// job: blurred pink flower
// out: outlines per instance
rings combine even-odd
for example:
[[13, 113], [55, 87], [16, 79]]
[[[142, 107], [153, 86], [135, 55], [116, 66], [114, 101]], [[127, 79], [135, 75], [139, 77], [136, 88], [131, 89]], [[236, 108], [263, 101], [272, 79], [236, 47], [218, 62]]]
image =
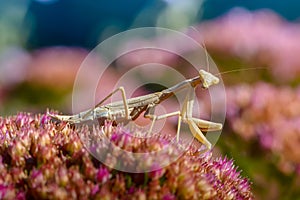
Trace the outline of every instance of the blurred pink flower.
[[52, 48], [41, 49], [32, 53], [32, 58], [26, 77], [27, 81], [46, 86], [56, 88], [65, 88], [72, 87], [77, 72], [83, 60], [84, 60], [88, 53], [86, 50], [77, 48], [57, 47], [50, 47]]
[[197, 28], [201, 34], [201, 38], [204, 36], [206, 45], [209, 49], [220, 52], [223, 55], [227, 55], [236, 56], [254, 64], [256, 66], [268, 66], [272, 73], [275, 80], [282, 81], [295, 80], [300, 74], [300, 60], [297, 52], [300, 52], [300, 25], [296, 23], [291, 23], [284, 20], [270, 10], [262, 10], [254, 12], [247, 11], [240, 8], [234, 9], [226, 15], [214, 21], [209, 21], [199, 25]]
[[26, 51], [25, 50], [20, 48], [14, 47], [15, 48], [10, 48], [0, 54], [0, 88], [3, 87], [11, 87], [25, 80], [26, 78], [26, 72], [28, 72], [29, 66], [30, 63], [32, 58], [30, 54]]
[[228, 109], [227, 118], [233, 130], [243, 138], [248, 141], [251, 140], [258, 140], [262, 148], [264, 148], [279, 156], [280, 160], [278, 164], [279, 169], [288, 174], [296, 172], [300, 164], [300, 154], [298, 150], [300, 143], [300, 98], [299, 89], [294, 89], [290, 87], [279, 87], [266, 83], [261, 82], [254, 85], [255, 86], [245, 85], [241, 85], [227, 88], [227, 105]]

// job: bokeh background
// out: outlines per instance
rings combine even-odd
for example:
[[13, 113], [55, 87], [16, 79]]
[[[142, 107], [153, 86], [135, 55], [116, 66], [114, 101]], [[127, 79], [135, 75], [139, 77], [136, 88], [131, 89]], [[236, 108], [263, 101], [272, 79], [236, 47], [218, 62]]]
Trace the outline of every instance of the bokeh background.
[[[225, 127], [214, 151], [233, 159], [242, 171], [243, 175], [250, 178], [256, 199], [300, 199], [300, 86], [300, 27], [299, 18], [300, 2], [293, 0], [286, 1], [272, 0], [265, 1], [251, 0], [242, 1], [192, 0], [188, 1], [172, 0], [138, 0], [134, 1], [80, 0], [12, 0], [0, 2], [0, 116], [14, 115], [18, 112], [46, 112], [47, 108], [58, 110], [65, 113], [70, 113], [73, 82], [78, 68], [91, 49], [109, 37], [128, 29], [149, 26], [157, 26], [180, 30], [185, 30], [192, 27], [187, 33], [196, 40], [203, 42], [207, 50], [221, 71], [227, 94], [227, 111]], [[160, 52], [152, 52], [148, 54], [141, 52], [138, 57], [129, 55], [113, 63], [98, 93], [104, 96], [112, 89], [111, 85], [115, 83], [123, 69], [128, 69], [151, 60], [169, 65], [191, 77], [195, 76], [195, 72], [187, 70], [186, 63], [180, 58]], [[154, 91], [158, 88], [145, 87], [139, 93]], [[192, 54], [192, 49], [182, 48], [186, 55]], [[142, 74], [141, 77], [147, 78], [147, 74]], [[198, 97], [202, 102], [207, 99]]]

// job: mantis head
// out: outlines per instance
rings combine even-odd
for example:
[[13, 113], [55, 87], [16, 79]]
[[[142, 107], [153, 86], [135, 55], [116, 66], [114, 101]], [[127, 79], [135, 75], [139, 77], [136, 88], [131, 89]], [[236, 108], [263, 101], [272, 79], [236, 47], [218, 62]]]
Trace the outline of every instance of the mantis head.
[[212, 85], [218, 84], [219, 82], [219, 78], [210, 73], [203, 70], [200, 70], [199, 73], [199, 77], [201, 78], [202, 82], [202, 87], [205, 89], [209, 88]]

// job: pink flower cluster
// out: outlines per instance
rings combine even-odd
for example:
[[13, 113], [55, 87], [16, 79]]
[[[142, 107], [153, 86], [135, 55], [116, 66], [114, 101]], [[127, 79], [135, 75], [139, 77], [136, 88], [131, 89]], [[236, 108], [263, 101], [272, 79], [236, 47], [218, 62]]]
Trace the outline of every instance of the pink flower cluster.
[[240, 9], [234, 9], [230, 12], [217, 20], [207, 22], [199, 25], [198, 29], [204, 36], [206, 46], [210, 49], [220, 53], [222, 56], [229, 55], [251, 62], [251, 65], [258, 66], [266, 66], [270, 68], [275, 79], [281, 81], [285, 80], [286, 81], [297, 79], [300, 74], [300, 60], [298, 54], [300, 50], [300, 25], [295, 23], [290, 23], [282, 19], [277, 15], [271, 11], [263, 10], [255, 12], [252, 12]]
[[[88, 129], [75, 129], [63, 123], [59, 124], [52, 123], [47, 115], [33, 115], [24, 113], [18, 115], [0, 119], [0, 199], [162, 199], [166, 200], [179, 199], [253, 199], [248, 180], [242, 177], [233, 164], [233, 161], [226, 158], [213, 158], [211, 153], [196, 155], [197, 149], [192, 146], [177, 160], [169, 166], [146, 173], [128, 173], [109, 168], [91, 156], [84, 147], [79, 135], [87, 133]], [[131, 149], [137, 151], [153, 151], [162, 147], [171, 139], [167, 136], [152, 137], [140, 143], [138, 139], [126, 138], [126, 130], [121, 127], [114, 127], [107, 123], [104, 127], [106, 134], [111, 142], [124, 149]], [[176, 151], [175, 146], [171, 146], [170, 152]], [[97, 127], [93, 132], [99, 133]]]
[[294, 89], [290, 87], [279, 87], [266, 83], [261, 82], [254, 85], [255, 86], [245, 85], [240, 85], [229, 88], [227, 88], [227, 118], [233, 130], [247, 141], [252, 140], [257, 140], [263, 149], [266, 149], [270, 151], [275, 155], [279, 156], [278, 168], [282, 171], [288, 174], [297, 172], [300, 175], [300, 153], [298, 148], [300, 144], [300, 88]]

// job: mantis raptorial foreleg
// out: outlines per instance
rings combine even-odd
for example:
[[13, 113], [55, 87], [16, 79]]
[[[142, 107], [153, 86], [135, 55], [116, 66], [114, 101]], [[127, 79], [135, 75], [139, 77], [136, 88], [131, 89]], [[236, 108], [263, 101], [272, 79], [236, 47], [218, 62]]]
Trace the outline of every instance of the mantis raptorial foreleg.
[[178, 121], [177, 134], [176, 136], [178, 142], [179, 138], [181, 122], [182, 121], [188, 124], [191, 131], [193, 135], [196, 139], [202, 143], [209, 149], [211, 149], [211, 145], [210, 143], [203, 134], [201, 130], [212, 131], [221, 130], [222, 128], [222, 124], [195, 118], [192, 117], [192, 113], [194, 100], [194, 92], [193, 88], [190, 88], [186, 97], [183, 105], [181, 111], [178, 111], [161, 115], [158, 116], [154, 114], [155, 105], [151, 106], [149, 106], [145, 113], [144, 117], [152, 119], [152, 123], [150, 129], [149, 128], [149, 133], [151, 133], [155, 122], [162, 119], [174, 116], [178, 116]]
[[192, 119], [197, 125], [200, 129], [202, 131], [217, 131], [222, 129], [222, 125], [221, 123], [217, 123], [209, 121], [196, 118], [192, 118]]
[[194, 98], [195, 90], [194, 88], [189, 88], [187, 96], [184, 102], [184, 104], [182, 110], [182, 117], [184, 122], [186, 122], [189, 126], [191, 132], [196, 139], [207, 147], [207, 149], [211, 149], [211, 144], [206, 138], [202, 132], [193, 119], [192, 115], [193, 111]]
[[206, 146], [210, 151], [211, 147], [211, 144], [206, 138], [202, 132], [193, 120], [189, 119], [186, 120], [188, 121], [186, 121], [189, 126], [190, 130], [195, 138], [200, 142]]

